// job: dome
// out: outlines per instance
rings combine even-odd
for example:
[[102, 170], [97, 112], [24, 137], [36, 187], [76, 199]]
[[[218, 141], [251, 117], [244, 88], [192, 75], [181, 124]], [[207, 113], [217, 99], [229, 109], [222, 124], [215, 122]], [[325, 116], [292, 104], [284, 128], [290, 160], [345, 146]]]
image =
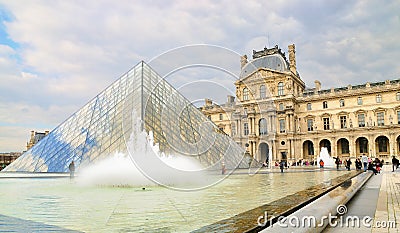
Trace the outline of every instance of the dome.
[[288, 65], [284, 58], [281, 55], [277, 54], [271, 54], [273, 55], [264, 56], [253, 60], [246, 64], [243, 68], [241, 72], [241, 78], [245, 77], [249, 75], [255, 71], [261, 68], [264, 68], [273, 70], [281, 72], [289, 70]]

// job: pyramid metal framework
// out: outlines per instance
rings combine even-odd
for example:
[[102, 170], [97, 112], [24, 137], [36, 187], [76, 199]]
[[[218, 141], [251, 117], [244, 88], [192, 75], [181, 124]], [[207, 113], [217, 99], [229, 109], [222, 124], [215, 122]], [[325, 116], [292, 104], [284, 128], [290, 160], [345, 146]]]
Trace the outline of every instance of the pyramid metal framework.
[[49, 134], [7, 167], [3, 171], [44, 172], [67, 172], [69, 163], [73, 160], [78, 168], [101, 160], [118, 152], [127, 153], [127, 142], [133, 130], [133, 118], [137, 116], [141, 118], [143, 128], [146, 132], [153, 131], [154, 141], [159, 144], [160, 150], [167, 154], [185, 154], [196, 158], [205, 166], [217, 168], [224, 162], [227, 168], [248, 167], [248, 162], [244, 157], [244, 150], [227, 135], [222, 132], [188, 100], [183, 96], [144, 62], [140, 63], [126, 73], [53, 130]]

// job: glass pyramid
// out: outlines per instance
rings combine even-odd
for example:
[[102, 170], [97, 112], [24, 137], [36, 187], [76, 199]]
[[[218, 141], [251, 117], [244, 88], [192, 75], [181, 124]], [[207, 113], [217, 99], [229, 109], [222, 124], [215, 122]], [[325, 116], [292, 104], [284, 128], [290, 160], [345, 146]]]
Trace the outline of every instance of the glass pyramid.
[[140, 63], [126, 73], [53, 130], [33, 147], [4, 169], [4, 171], [45, 172], [67, 172], [69, 163], [73, 160], [77, 168], [99, 161], [117, 152], [127, 153], [127, 142], [133, 130], [134, 117], [140, 117], [142, 124], [142, 131], [153, 132], [154, 142], [158, 143], [161, 151], [167, 154], [181, 154], [197, 158], [205, 167], [220, 169], [222, 161], [227, 168], [248, 167], [248, 163], [244, 159], [244, 150], [228, 136], [222, 132], [192, 104], [144, 62]]

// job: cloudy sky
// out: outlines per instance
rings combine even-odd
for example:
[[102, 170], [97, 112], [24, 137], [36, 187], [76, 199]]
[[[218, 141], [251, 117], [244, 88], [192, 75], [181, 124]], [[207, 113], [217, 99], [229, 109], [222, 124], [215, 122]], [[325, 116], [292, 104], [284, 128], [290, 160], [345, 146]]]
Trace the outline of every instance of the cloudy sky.
[[[41, 131], [54, 128], [122, 74], [141, 60], [148, 61], [171, 49], [192, 44], [209, 44], [224, 47], [237, 53], [250, 55], [253, 49], [259, 50], [277, 45], [287, 52], [287, 45], [294, 43], [296, 47], [297, 68], [307, 86], [312, 86], [315, 79], [321, 80], [323, 88], [400, 78], [400, 45], [400, 1], [393, 0], [325, 1], [309, 1], [305, 0], [291, 1], [276, 0], [260, 1], [130, 1], [87, 0], [83, 1], [48, 0], [44, 1], [0, 0], [0, 152], [23, 151], [31, 130]], [[196, 73], [196, 69], [185, 73], [183, 83], [195, 78], [189, 75]], [[212, 75], [218, 76], [218, 72], [208, 72]], [[205, 92], [204, 97], [211, 95]]]

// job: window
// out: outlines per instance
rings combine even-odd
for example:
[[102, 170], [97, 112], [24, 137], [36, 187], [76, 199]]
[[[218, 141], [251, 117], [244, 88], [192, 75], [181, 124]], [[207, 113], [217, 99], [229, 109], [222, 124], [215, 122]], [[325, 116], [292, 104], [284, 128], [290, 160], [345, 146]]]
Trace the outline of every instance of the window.
[[249, 100], [249, 92], [248, 88], [244, 88], [243, 91], [243, 100]]
[[345, 139], [341, 139], [340, 142], [341, 140], [341, 150], [342, 154], [349, 154], [349, 141]]
[[285, 119], [279, 119], [280, 133], [285, 133]]
[[237, 135], [236, 134], [236, 126], [233, 122], [231, 125], [231, 136]]
[[265, 118], [261, 118], [259, 122], [259, 134], [262, 135], [266, 135], [267, 133], [267, 122]]
[[307, 103], [307, 110], [312, 110], [312, 106], [311, 103]]
[[260, 88], [260, 98], [262, 99], [266, 98], [266, 89], [265, 85], [261, 85]]
[[396, 100], [399, 101], [400, 101], [400, 92], [396, 93]]
[[219, 120], [223, 120], [223, 114], [219, 114]]
[[278, 94], [279, 96], [284, 95], [284, 83], [283, 82], [279, 82], [278, 85]]
[[345, 116], [340, 116], [340, 124], [342, 129], [347, 128], [347, 123], [346, 120], [347, 122], [347, 117]]
[[397, 111], [398, 123], [399, 125], [400, 123], [400, 111]]
[[313, 119], [307, 119], [307, 127], [308, 131], [313, 131]]
[[209, 115], [207, 116], [210, 121], [211, 119], [211, 115]]
[[329, 125], [329, 118], [323, 118], [324, 130], [329, 130], [330, 126]]
[[324, 109], [328, 108], [328, 104], [327, 101], [324, 101], [323, 104], [323, 109]]
[[379, 152], [388, 152], [387, 143], [388, 145], [387, 138], [385, 137], [381, 136], [377, 138], [378, 144], [378, 148]]
[[244, 123], [244, 135], [249, 135], [249, 130], [248, 123]]
[[358, 97], [357, 102], [358, 105], [362, 105], [363, 104], [363, 100], [362, 97]]
[[365, 114], [358, 114], [358, 126], [361, 127], [365, 127]]
[[384, 126], [384, 112], [378, 112], [377, 115], [377, 122], [378, 126]]
[[345, 102], [344, 99], [340, 99], [339, 101], [339, 105], [340, 107], [344, 107], [345, 106]]
[[368, 140], [365, 138], [363, 137], [359, 139], [359, 149], [360, 153], [368, 153]]
[[376, 101], [377, 103], [381, 103], [382, 101], [382, 97], [379, 93], [377, 96], [376, 94]]
[[279, 106], [279, 110], [282, 111], [284, 110], [284, 106], [283, 103], [280, 103]]
[[314, 147], [312, 143], [308, 142], [307, 144], [308, 150], [308, 154], [310, 155], [314, 155]]

